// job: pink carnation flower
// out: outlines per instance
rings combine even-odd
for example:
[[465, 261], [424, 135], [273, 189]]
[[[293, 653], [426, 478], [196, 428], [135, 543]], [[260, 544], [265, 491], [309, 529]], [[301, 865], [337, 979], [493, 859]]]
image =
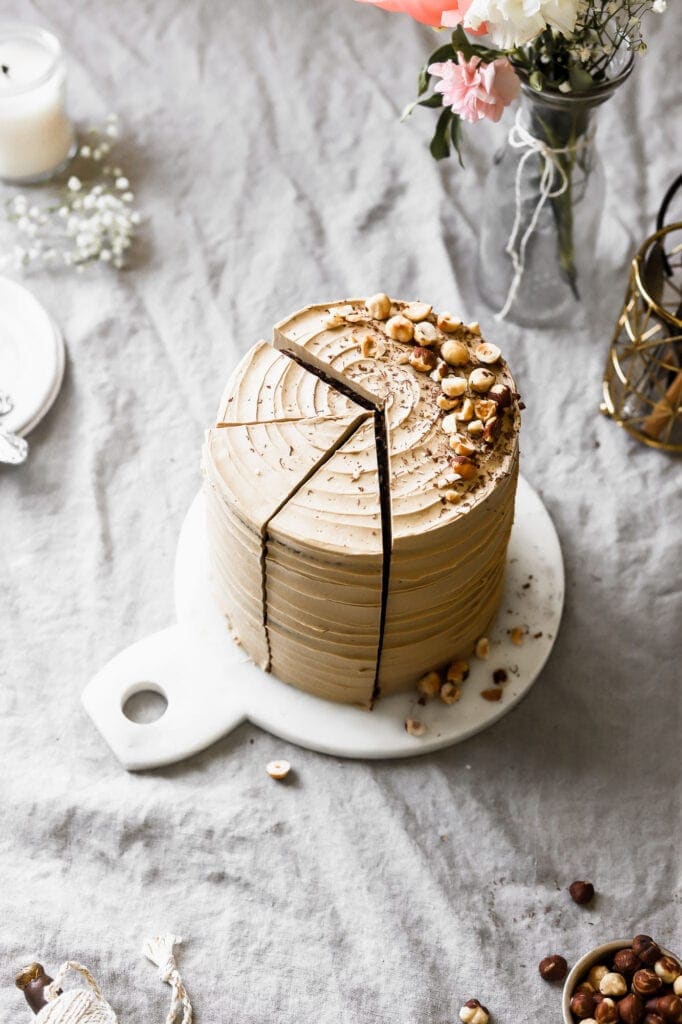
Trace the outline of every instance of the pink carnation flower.
[[462, 53], [458, 53], [458, 62], [451, 60], [430, 65], [428, 72], [443, 79], [435, 87], [435, 91], [442, 94], [444, 106], [450, 107], [464, 120], [473, 123], [486, 118], [495, 122], [499, 121], [503, 111], [518, 95], [520, 90], [520, 81], [509, 61], [505, 58], [499, 58], [489, 63], [482, 63], [480, 57], [474, 56], [467, 62]]
[[[435, 27], [454, 27], [461, 24], [473, 0], [358, 0], [358, 2], [371, 3], [387, 11], [398, 12], [407, 14], [419, 22]], [[484, 24], [474, 30], [466, 29], [473, 34], [483, 34], [488, 27]]]

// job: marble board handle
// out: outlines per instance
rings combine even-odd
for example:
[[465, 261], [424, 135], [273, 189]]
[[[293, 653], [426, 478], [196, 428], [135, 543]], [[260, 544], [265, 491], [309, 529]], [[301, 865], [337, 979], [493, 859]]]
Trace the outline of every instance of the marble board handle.
[[[171, 764], [199, 752], [235, 728], [247, 718], [247, 710], [239, 700], [236, 688], [216, 679], [209, 663], [204, 662], [199, 652], [194, 647], [194, 657], [188, 657], [192, 649], [182, 628], [176, 625], [156, 633], [132, 645], [117, 655], [102, 668], [87, 686], [82, 696], [85, 709], [123, 766], [132, 772]], [[159, 693], [167, 700], [167, 706], [160, 718], [150, 723], [136, 723], [125, 716], [123, 709], [130, 696], [147, 691]], [[247, 663], [231, 666], [235, 674], [248, 674], [254, 667]]]

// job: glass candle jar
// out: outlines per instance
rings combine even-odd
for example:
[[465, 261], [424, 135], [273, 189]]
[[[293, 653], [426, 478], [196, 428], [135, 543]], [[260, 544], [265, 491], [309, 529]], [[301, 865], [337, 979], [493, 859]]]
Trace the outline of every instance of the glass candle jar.
[[74, 127], [65, 110], [65, 65], [61, 45], [55, 36], [41, 28], [14, 23], [0, 23], [0, 179], [10, 183], [29, 184], [49, 179], [63, 169], [75, 153], [76, 143]]

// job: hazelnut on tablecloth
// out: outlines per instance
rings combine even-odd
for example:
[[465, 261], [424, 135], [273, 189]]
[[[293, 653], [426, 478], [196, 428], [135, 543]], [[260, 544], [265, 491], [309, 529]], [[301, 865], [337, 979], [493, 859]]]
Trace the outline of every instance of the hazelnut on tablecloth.
[[590, 881], [574, 881], [569, 887], [569, 893], [574, 902], [580, 905], [588, 904], [593, 899], [595, 892], [594, 887]]
[[566, 975], [568, 968], [567, 962], [565, 958], [558, 954], [553, 954], [543, 959], [539, 965], [539, 972], [542, 978], [547, 981], [562, 981]]

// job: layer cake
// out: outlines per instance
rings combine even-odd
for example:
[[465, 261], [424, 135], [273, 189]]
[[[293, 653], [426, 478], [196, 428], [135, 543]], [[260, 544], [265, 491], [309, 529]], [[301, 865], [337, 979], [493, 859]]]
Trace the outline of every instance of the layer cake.
[[211, 567], [216, 595], [234, 633], [256, 663], [296, 687], [324, 698], [370, 706], [379, 696], [410, 689], [425, 672], [467, 655], [492, 622], [501, 596], [518, 470], [519, 403], [514, 381], [498, 349], [482, 340], [478, 325], [466, 325], [448, 314], [436, 315], [430, 306], [375, 297], [307, 307], [275, 326], [273, 344], [262, 341], [249, 350], [233, 373], [220, 404], [216, 425], [207, 432], [203, 460]]

